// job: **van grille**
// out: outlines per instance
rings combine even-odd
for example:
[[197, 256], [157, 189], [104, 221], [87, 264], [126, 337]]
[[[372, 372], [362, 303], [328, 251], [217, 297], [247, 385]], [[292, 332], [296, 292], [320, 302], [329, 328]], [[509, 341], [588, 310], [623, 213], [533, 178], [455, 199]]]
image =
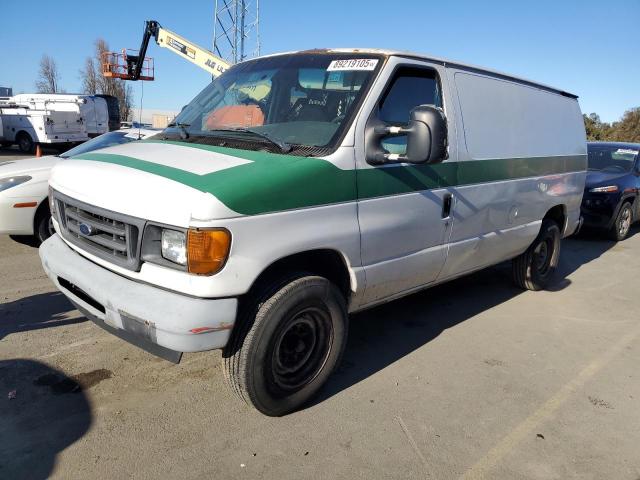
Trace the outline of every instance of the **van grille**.
[[125, 268], [136, 271], [140, 268], [140, 254], [141, 236], [145, 221], [137, 218], [124, 215], [81, 202], [53, 190], [57, 221], [58, 220], [62, 236], [67, 240], [82, 249], [98, 257]]

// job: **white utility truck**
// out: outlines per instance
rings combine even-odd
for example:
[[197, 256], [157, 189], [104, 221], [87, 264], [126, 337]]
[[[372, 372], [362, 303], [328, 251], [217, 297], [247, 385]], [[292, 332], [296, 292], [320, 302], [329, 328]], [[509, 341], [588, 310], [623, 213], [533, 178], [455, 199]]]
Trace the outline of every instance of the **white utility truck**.
[[0, 114], [3, 126], [2, 141], [4, 146], [17, 144], [21, 151], [27, 153], [32, 152], [37, 144], [58, 145], [64, 146], [83, 142], [89, 139], [80, 109], [87, 101], [75, 95], [61, 96], [54, 99], [46, 98], [48, 95], [34, 94], [21, 94], [0, 102]]
[[22, 94], [16, 95], [9, 100], [14, 103], [24, 105], [33, 105], [37, 108], [42, 109], [67, 111], [69, 103], [78, 105], [78, 109], [86, 130], [88, 137], [94, 137], [100, 135], [109, 131], [109, 111], [107, 101], [104, 95], [64, 94], [47, 94], [37, 93], [35, 94]]
[[483, 68], [417, 54], [397, 51], [341, 49], [304, 51], [257, 58], [230, 67], [203, 90], [159, 137], [75, 156], [53, 168], [50, 182], [52, 211], [56, 233], [39, 247], [43, 265], [51, 280], [86, 316], [104, 329], [159, 356], [177, 362], [183, 352], [223, 349], [223, 371], [236, 395], [267, 415], [283, 415], [301, 406], [315, 394], [338, 364], [346, 343], [349, 315], [495, 264], [512, 259], [514, 282], [524, 289], [539, 290], [551, 283], [559, 260], [561, 238], [571, 234], [580, 226], [580, 206], [587, 166], [585, 131], [577, 97], [565, 91]]

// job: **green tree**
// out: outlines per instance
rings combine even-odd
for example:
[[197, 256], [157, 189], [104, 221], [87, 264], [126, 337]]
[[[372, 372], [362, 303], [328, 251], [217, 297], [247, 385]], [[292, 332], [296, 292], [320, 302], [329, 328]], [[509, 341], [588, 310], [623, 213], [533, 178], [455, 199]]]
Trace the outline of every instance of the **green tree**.
[[611, 124], [601, 121], [600, 117], [595, 112], [588, 115], [583, 114], [584, 123], [588, 141], [614, 141], [640, 143], [640, 106], [626, 111], [621, 120]]
[[602, 122], [598, 114], [594, 113], [588, 114], [590, 115], [583, 114], [583, 116], [587, 138], [587, 140], [594, 141], [602, 141], [607, 140], [610, 133], [611, 128], [609, 124]]
[[610, 136], [611, 139], [616, 141], [627, 142], [640, 143], [640, 106], [626, 111], [621, 120], [612, 124], [612, 133]]

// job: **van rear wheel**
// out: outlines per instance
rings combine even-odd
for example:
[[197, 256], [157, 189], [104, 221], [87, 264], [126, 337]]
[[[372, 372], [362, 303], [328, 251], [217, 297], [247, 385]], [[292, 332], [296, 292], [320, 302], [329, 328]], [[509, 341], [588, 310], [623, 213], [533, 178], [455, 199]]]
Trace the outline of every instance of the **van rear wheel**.
[[540, 231], [538, 235], [534, 241], [526, 251], [512, 261], [512, 270], [515, 283], [520, 287], [524, 289], [536, 291], [546, 288], [554, 277], [559, 262], [560, 248], [560, 229], [554, 220], [545, 219], [542, 223]]
[[347, 340], [348, 320], [345, 298], [338, 288], [325, 278], [311, 275], [299, 275], [284, 283], [280, 283], [277, 287], [263, 290], [262, 294], [254, 297], [234, 328], [231, 339], [223, 351], [223, 368], [226, 379], [237, 396], [263, 413], [270, 416], [281, 416], [296, 410], [309, 400], [323, 385], [340, 361]]

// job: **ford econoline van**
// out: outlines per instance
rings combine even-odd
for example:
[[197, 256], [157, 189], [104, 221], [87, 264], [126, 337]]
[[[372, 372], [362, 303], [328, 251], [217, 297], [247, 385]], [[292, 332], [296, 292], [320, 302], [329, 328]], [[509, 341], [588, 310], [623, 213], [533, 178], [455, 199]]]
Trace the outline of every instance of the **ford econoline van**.
[[558, 264], [561, 239], [579, 228], [581, 199], [586, 175], [585, 131], [577, 97], [565, 91], [478, 67], [405, 52], [347, 49], [305, 51], [257, 58], [233, 66], [196, 96], [164, 132], [155, 138], [82, 154], [55, 166], [50, 181], [50, 202], [57, 233], [39, 248], [44, 268], [55, 285], [90, 319], [111, 333], [175, 363], [183, 353], [223, 348], [223, 370], [232, 389], [243, 400], [267, 415], [282, 415], [298, 408], [317, 392], [337, 366], [346, 343], [349, 315], [506, 260], [512, 260], [514, 281], [523, 289], [538, 290], [549, 284]]

